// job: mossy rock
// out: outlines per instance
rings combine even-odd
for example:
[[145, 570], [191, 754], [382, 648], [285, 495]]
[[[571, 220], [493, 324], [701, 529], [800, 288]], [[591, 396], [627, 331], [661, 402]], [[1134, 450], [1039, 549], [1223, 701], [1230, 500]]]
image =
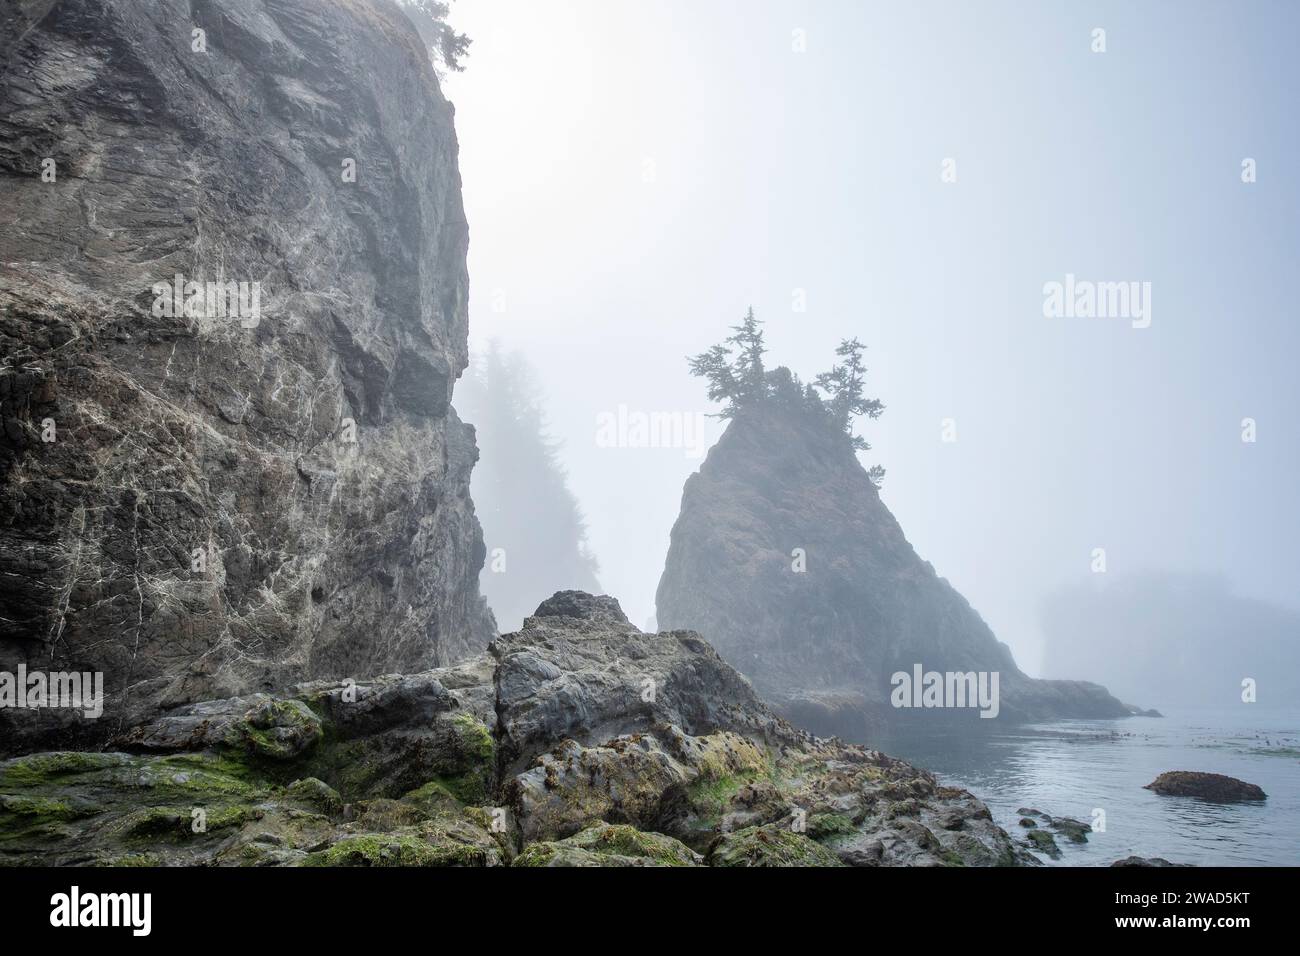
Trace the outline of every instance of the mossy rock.
[[857, 832], [858, 827], [853, 817], [847, 814], [839, 813], [816, 813], [807, 818], [807, 835], [815, 840], [822, 840], [838, 836], [848, 835]]
[[321, 718], [304, 702], [294, 699], [265, 701], [234, 725], [227, 736], [227, 742], [260, 757], [280, 761], [296, 759], [312, 750], [324, 735]]
[[[54, 801], [49, 807], [65, 804], [71, 812], [84, 816], [121, 804], [132, 806], [147, 803], [154, 805], [172, 802], [194, 806], [233, 799], [253, 798], [270, 793], [270, 786], [259, 780], [244, 763], [209, 753], [188, 753], [159, 757], [122, 754], [46, 753], [0, 762], [0, 791], [16, 798], [25, 798], [39, 806], [42, 798]], [[34, 805], [19, 802], [15, 807]]]
[[399, 830], [404, 827], [411, 826], [425, 819], [425, 814], [416, 806], [408, 802], [383, 798], [372, 799], [357, 804], [357, 813], [356, 826], [360, 829], [385, 833]]
[[344, 804], [338, 792], [317, 778], [308, 777], [292, 782], [285, 792], [290, 800], [312, 809], [326, 816], [337, 816], [342, 813]]
[[67, 821], [92, 816], [97, 812], [94, 808], [66, 799], [40, 796], [0, 795], [0, 829], [5, 829], [10, 818], [16, 823], [24, 825], [31, 822], [42, 821]]
[[495, 741], [485, 724], [471, 714], [462, 712], [451, 715], [441, 715], [418, 737], [384, 734], [337, 741], [327, 725], [325, 738], [308, 759], [297, 764], [298, 773], [313, 775], [336, 789], [346, 803], [379, 797], [396, 799], [435, 780], [464, 804], [485, 804], [496, 783]]
[[416, 867], [481, 866], [494, 865], [496, 850], [480, 845], [461, 843], [449, 840], [432, 842], [423, 836], [412, 834], [366, 834], [341, 840], [327, 849], [310, 854], [303, 863], [308, 866], [379, 867]]
[[452, 723], [459, 740], [460, 747], [458, 772], [442, 775], [437, 780], [464, 804], [481, 804], [486, 802], [494, 782], [496, 753], [495, 742], [487, 726], [471, 714], [459, 713], [452, 718]]
[[[112, 823], [105, 831], [116, 838], [126, 841], [157, 842], [161, 840], [179, 843], [204, 841], [210, 834], [241, 826], [248, 822], [260, 819], [264, 812], [253, 806], [238, 804], [216, 806], [192, 807], [158, 806], [137, 808]], [[202, 810], [201, 816], [195, 812]]]
[[1052, 834], [1044, 829], [1037, 828], [1027, 831], [1026, 836], [1032, 849], [1045, 854], [1053, 859], [1061, 858], [1061, 852]]
[[181, 799], [196, 804], [225, 797], [252, 798], [268, 789], [251, 780], [248, 768], [239, 762], [208, 754], [181, 754], [157, 758], [140, 758], [127, 768], [122, 768], [115, 772], [115, 780], [129, 790], [130, 786], [146, 787], [157, 795]]
[[692, 782], [686, 789], [690, 807], [698, 814], [700, 826], [713, 826], [717, 823], [730, 804], [733, 798], [751, 779], [750, 775], [736, 774], [730, 774], [719, 777], [701, 777]]
[[1091, 832], [1091, 825], [1075, 819], [1066, 817], [1057, 817], [1052, 820], [1051, 828], [1067, 838], [1070, 842], [1082, 844], [1087, 842], [1087, 834]]
[[514, 866], [537, 867], [650, 866], [698, 866], [703, 859], [680, 841], [660, 834], [641, 831], [627, 825], [615, 825], [601, 822], [563, 840], [529, 844], [514, 861]]
[[63, 782], [69, 777], [119, 768], [130, 763], [132, 759], [129, 755], [115, 753], [47, 752], [0, 761], [0, 788], [7, 792], [19, 789], [31, 789], [52, 786]]
[[460, 713], [451, 719], [459, 734], [464, 753], [482, 763], [493, 763], [495, 756], [495, 743], [490, 732], [484, 723], [470, 713]]
[[769, 772], [771, 764], [767, 754], [753, 742], [738, 734], [724, 731], [695, 738], [672, 726], [669, 730], [671, 748], [679, 759], [698, 771], [702, 779], [717, 779], [737, 775], [750, 779]]
[[721, 836], [710, 849], [707, 862], [712, 866], [813, 867], [836, 867], [844, 865], [834, 853], [807, 836], [780, 825], [765, 825], [749, 828]]

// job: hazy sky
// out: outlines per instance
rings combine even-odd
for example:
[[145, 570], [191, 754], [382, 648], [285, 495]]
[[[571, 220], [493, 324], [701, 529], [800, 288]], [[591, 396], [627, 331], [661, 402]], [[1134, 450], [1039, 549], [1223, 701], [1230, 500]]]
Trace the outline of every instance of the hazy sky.
[[[649, 617], [684, 479], [700, 464], [682, 449], [600, 448], [595, 437], [601, 412], [712, 412], [684, 357], [720, 340], [751, 304], [766, 324], [771, 360], [808, 377], [829, 366], [836, 341], [855, 334], [868, 344], [869, 387], [889, 408], [865, 433], [875, 447], [863, 460], [888, 468], [882, 494], [920, 554], [967, 596], [1030, 672], [1040, 665], [1039, 603], [1056, 588], [1091, 575], [1092, 549], [1105, 548], [1109, 575], [1147, 568], [1222, 572], [1244, 593], [1296, 606], [1300, 565], [1296, 427], [1298, 142], [1294, 48], [1300, 5], [1289, 3], [964, 3], [720, 0], [456, 0], [452, 22], [474, 38], [466, 73], [451, 77], [470, 230], [471, 336], [524, 350], [536, 366], [607, 589], [640, 625]], [[1084, 280], [1151, 282], [1149, 328], [1122, 318], [1045, 318], [1043, 285], [1072, 275]], [[1240, 440], [1244, 417], [1258, 421], [1256, 443]], [[1242, 183], [1242, 159], [1256, 160], [1258, 182]], [[956, 183], [940, 179], [946, 158], [955, 159]], [[1096, 27], [1105, 29], [1105, 53], [1092, 53]], [[958, 440], [940, 440], [950, 417]]]

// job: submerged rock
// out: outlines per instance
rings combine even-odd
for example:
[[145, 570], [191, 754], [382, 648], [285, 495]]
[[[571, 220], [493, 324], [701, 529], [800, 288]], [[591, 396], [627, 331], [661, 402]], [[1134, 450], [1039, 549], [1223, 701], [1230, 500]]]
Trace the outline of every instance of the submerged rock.
[[1087, 836], [1092, 830], [1091, 825], [1069, 817], [1055, 817], [1035, 808], [1021, 807], [1016, 811], [1020, 816], [1018, 823], [1020, 827], [1027, 831], [1024, 835], [1027, 844], [1033, 851], [1045, 853], [1054, 859], [1058, 859], [1061, 855], [1060, 848], [1056, 841], [1057, 836], [1063, 837], [1071, 843], [1082, 844], [1087, 842]]
[[1041, 852], [1053, 859], [1060, 859], [1062, 854], [1053, 835], [1044, 829], [1031, 829], [1025, 835], [1029, 846], [1037, 852]]
[[1259, 786], [1228, 776], [1214, 773], [1190, 771], [1171, 771], [1160, 774], [1156, 780], [1144, 787], [1162, 795], [1191, 796], [1214, 802], [1234, 802], [1264, 800], [1267, 796]]
[[1031, 861], [993, 821], [987, 807], [965, 790], [939, 785], [931, 774], [874, 750], [808, 735], [775, 715], [705, 641], [691, 632], [642, 633], [628, 623], [612, 600], [568, 591], [547, 601], [519, 632], [497, 639], [486, 654], [452, 667], [355, 683], [312, 682], [278, 693], [189, 704], [121, 734], [110, 753], [42, 753], [0, 762], [0, 860], [7, 864], [167, 864], [376, 866], [517, 865], [1008, 865]]
[[1071, 843], [1087, 843], [1087, 834], [1092, 831], [1091, 825], [1068, 817], [1057, 817], [1052, 819], [1049, 825], [1053, 830], [1067, 838]]

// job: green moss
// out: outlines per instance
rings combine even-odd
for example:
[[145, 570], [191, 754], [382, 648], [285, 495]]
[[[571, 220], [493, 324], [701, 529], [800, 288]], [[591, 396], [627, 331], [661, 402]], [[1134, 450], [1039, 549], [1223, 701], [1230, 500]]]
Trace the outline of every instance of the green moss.
[[807, 836], [817, 840], [821, 840], [836, 836], [850, 834], [856, 832], [857, 826], [852, 816], [840, 813], [819, 813], [811, 815], [807, 822]]
[[1087, 843], [1087, 833], [1091, 832], [1090, 825], [1074, 819], [1065, 817], [1060, 817], [1053, 820], [1050, 827], [1074, 843]]
[[[241, 826], [247, 822], [261, 818], [263, 812], [254, 807], [240, 804], [206, 807], [187, 807], [163, 806], [143, 807], [133, 810], [112, 824], [111, 830], [119, 839], [155, 842], [161, 839], [173, 842], [200, 840], [217, 831]], [[197, 832], [194, 828], [197, 820], [203, 820], [203, 829]], [[204, 817], [196, 818], [195, 809], [203, 809]]]
[[489, 731], [484, 723], [468, 713], [459, 713], [452, 718], [452, 723], [458, 738], [460, 752], [458, 764], [459, 773], [454, 772], [434, 778], [464, 804], [481, 804], [487, 801], [493, 781], [495, 769], [495, 744]]
[[179, 839], [189, 832], [192, 818], [188, 813], [173, 807], [142, 807], [129, 813], [113, 824], [112, 829], [115, 835], [122, 839], [134, 839], [154, 841], [160, 838]]
[[471, 771], [459, 776], [445, 777], [437, 777], [433, 782], [448, 792], [459, 802], [466, 805], [479, 805], [486, 801], [488, 793], [488, 788], [483, 774], [477, 771]]
[[561, 849], [559, 844], [553, 842], [531, 843], [514, 859], [512, 865], [520, 867], [543, 868], [551, 866], [561, 857]]
[[322, 721], [305, 702], [295, 699], [266, 701], [233, 727], [226, 740], [231, 746], [245, 749], [255, 755], [277, 761], [293, 760], [311, 750], [323, 736]]
[[263, 818], [263, 812], [257, 808], [245, 805], [231, 805], [207, 810], [206, 829], [208, 833], [228, 828], [242, 826], [246, 823]]
[[384, 773], [384, 768], [379, 758], [366, 740], [347, 742], [325, 747], [327, 755], [323, 761], [316, 761], [310, 765], [312, 773], [335, 787], [345, 800], [355, 799], [374, 793]]
[[295, 776], [314, 776], [336, 789], [347, 803], [375, 797], [398, 798], [436, 779], [462, 803], [485, 803], [495, 783], [495, 743], [486, 725], [471, 714], [460, 712], [441, 716], [428, 729], [428, 737], [415, 740], [396, 739], [384, 734], [347, 740], [338, 739], [336, 729], [328, 722], [323, 725], [323, 736], [308, 759], [294, 763]]
[[72, 820], [93, 815], [93, 809], [75, 807], [66, 800], [44, 797], [0, 796], [0, 827], [5, 827], [9, 817], [22, 818], [25, 825], [33, 820]]
[[307, 777], [293, 782], [286, 790], [287, 798], [328, 816], [336, 816], [342, 812], [344, 802], [338, 792], [317, 778]]
[[357, 828], [382, 832], [391, 832], [421, 821], [423, 813], [411, 803], [383, 798], [360, 802], [358, 806]]
[[452, 721], [458, 733], [465, 753], [489, 764], [494, 760], [495, 744], [490, 732], [484, 723], [468, 713], [460, 713], [455, 716]]
[[645, 833], [627, 825], [608, 825], [587, 831], [592, 835], [586, 839], [580, 834], [575, 843], [600, 853], [653, 859], [667, 865], [679, 866], [691, 864], [693, 857], [691, 851], [678, 841], [656, 834]]
[[52, 753], [23, 758], [3, 764], [1, 787], [13, 792], [4, 806], [10, 813], [66, 819], [89, 816], [123, 805], [176, 803], [191, 806], [252, 800], [270, 790], [259, 786], [248, 767], [212, 754], [196, 753], [154, 757], [119, 754]]
[[415, 807], [428, 818], [436, 817], [459, 811], [462, 806], [462, 801], [440, 780], [434, 780], [404, 795], [401, 799]]
[[260, 789], [252, 780], [250, 769], [237, 761], [205, 754], [183, 754], [148, 760], [132, 770], [136, 784], [148, 787], [161, 795], [187, 798], [196, 804], [202, 803], [203, 799], [238, 796], [251, 797]]
[[601, 822], [563, 840], [530, 844], [514, 861], [513, 865], [527, 867], [637, 865], [682, 867], [697, 865], [698, 857], [684, 844], [667, 836], [644, 832], [627, 825], [614, 825]]
[[716, 778], [699, 777], [688, 788], [688, 794], [691, 804], [704, 822], [716, 822], [740, 788], [750, 781], [750, 775], [734, 774]]
[[453, 842], [433, 843], [413, 835], [376, 835], [371, 834], [344, 839], [325, 850], [308, 855], [305, 866], [390, 867], [484, 866], [488, 864], [491, 855], [486, 848]]
[[1054, 859], [1059, 858], [1061, 853], [1052, 834], [1042, 829], [1034, 829], [1028, 831], [1026, 835], [1032, 848], [1049, 856]]
[[722, 836], [714, 844], [710, 851], [708, 861], [713, 866], [812, 867], [836, 867], [844, 865], [831, 851], [806, 836], [779, 825], [752, 827]]
[[66, 777], [119, 767], [130, 760], [126, 755], [77, 752], [49, 752], [21, 757], [0, 763], [0, 787], [7, 790], [36, 788], [56, 783]]

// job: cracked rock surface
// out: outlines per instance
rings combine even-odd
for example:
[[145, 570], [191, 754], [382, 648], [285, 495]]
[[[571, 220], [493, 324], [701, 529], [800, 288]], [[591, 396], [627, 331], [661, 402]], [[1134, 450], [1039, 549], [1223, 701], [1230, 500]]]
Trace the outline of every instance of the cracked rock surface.
[[[467, 487], [477, 452], [472, 431], [451, 408], [452, 386], [467, 362], [467, 241], [452, 113], [413, 27], [384, 0], [0, 0], [0, 519], [0, 670], [103, 671], [107, 712], [96, 722], [58, 711], [0, 710], [0, 752], [99, 743], [162, 708], [205, 699], [245, 695], [310, 679], [354, 677], [443, 666], [484, 648], [496, 629], [476, 586], [485, 551]], [[261, 283], [257, 322], [212, 313], [160, 315], [154, 286], [179, 274], [187, 281]], [[194, 30], [204, 30], [206, 49], [194, 50]]]

